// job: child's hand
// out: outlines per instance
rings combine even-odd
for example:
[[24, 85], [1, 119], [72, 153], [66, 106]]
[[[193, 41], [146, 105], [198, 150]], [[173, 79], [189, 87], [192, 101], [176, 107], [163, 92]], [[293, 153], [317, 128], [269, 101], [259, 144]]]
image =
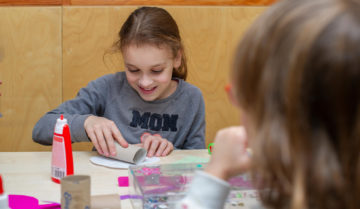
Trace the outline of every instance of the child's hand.
[[247, 145], [247, 139], [244, 127], [238, 126], [223, 129], [217, 132], [215, 139], [212, 155], [210, 161], [205, 170], [207, 172], [213, 175], [222, 179], [227, 180], [232, 177], [238, 175], [247, 171], [250, 167], [251, 160], [249, 155], [246, 151]]
[[114, 122], [103, 117], [89, 116], [84, 123], [84, 127], [87, 134], [95, 147], [100, 154], [107, 156], [109, 156], [109, 153], [115, 157], [116, 153], [114, 142], [115, 140], [123, 147], [128, 147], [128, 144], [118, 129]]
[[158, 157], [162, 156], [166, 156], [171, 153], [171, 152], [174, 148], [173, 144], [169, 141], [168, 140], [163, 138], [158, 134], [150, 135], [152, 134], [145, 134], [141, 137], [141, 141], [143, 145], [143, 147], [148, 151], [147, 156], [150, 157], [154, 156], [154, 155]]

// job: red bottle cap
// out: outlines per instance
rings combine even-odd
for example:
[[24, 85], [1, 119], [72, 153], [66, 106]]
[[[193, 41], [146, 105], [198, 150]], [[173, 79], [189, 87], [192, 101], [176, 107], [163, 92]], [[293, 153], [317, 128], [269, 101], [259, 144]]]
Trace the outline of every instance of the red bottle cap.
[[2, 195], [4, 193], [2, 181], [2, 177], [0, 174], [0, 195]]

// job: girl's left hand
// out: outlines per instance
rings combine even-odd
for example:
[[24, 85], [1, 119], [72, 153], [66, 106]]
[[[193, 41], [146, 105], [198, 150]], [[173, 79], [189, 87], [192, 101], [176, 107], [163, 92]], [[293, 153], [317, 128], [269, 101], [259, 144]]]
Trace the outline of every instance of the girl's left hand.
[[173, 144], [169, 141], [167, 139], [163, 138], [158, 134], [150, 135], [152, 134], [144, 134], [141, 138], [141, 142], [143, 146], [147, 151], [147, 156], [150, 157], [154, 156], [154, 155], [158, 157], [162, 156], [166, 156], [170, 154], [174, 148]]
[[245, 128], [241, 126], [235, 126], [233, 127], [229, 127], [218, 131], [215, 138], [214, 146], [210, 161], [206, 167], [205, 171], [219, 178], [227, 181], [231, 177], [241, 174], [250, 170], [251, 164], [251, 159], [249, 155], [246, 151], [248, 140], [246, 133]]

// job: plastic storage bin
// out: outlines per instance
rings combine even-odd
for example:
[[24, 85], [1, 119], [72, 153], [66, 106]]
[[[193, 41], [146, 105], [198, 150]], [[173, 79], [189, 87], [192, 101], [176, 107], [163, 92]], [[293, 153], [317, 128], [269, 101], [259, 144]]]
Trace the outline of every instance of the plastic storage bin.
[[[202, 170], [205, 164], [163, 164], [161, 165], [131, 166], [129, 169], [130, 174], [129, 175], [130, 191], [132, 195], [131, 201], [135, 209], [166, 209], [175, 208], [175, 204], [184, 197], [191, 181], [194, 175], [196, 170]], [[233, 178], [229, 180], [232, 188], [225, 206], [226, 209], [237, 208], [247, 208], [258, 207], [260, 206], [259, 201], [258, 192], [252, 188], [250, 176], [245, 174]]]

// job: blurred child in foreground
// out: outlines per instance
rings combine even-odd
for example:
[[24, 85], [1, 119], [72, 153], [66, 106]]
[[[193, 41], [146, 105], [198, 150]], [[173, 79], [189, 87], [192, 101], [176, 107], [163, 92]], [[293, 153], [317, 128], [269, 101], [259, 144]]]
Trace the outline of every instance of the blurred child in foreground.
[[[242, 111], [243, 127], [232, 127], [219, 131], [216, 138], [212, 157], [204, 172], [199, 172], [193, 181], [188, 194], [177, 208], [222, 208], [231, 187], [226, 181], [230, 178], [248, 171], [252, 174], [255, 186], [259, 191], [262, 204], [265, 208], [308, 209], [353, 209], [360, 208], [360, 35], [360, 2], [356, 0], [283, 0], [273, 5], [259, 18], [245, 35], [237, 50], [231, 75], [232, 90], [231, 95], [234, 102]], [[253, 150], [251, 157], [245, 151], [248, 146]]]

